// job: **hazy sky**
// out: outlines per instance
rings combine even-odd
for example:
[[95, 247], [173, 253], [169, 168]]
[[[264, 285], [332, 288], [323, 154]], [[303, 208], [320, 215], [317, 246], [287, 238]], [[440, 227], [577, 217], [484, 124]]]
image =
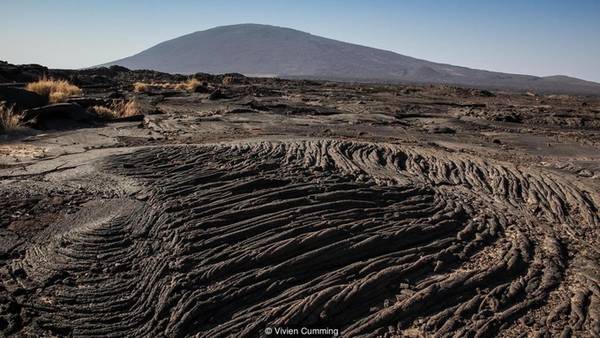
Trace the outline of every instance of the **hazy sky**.
[[438, 0], [391, 1], [264, 0], [157, 1], [97, 0], [2, 0], [2, 13], [0, 23], [0, 59], [15, 63], [38, 63], [57, 68], [74, 68], [91, 66], [132, 55], [162, 41], [185, 34], [222, 25], [242, 23], [260, 23], [288, 27], [335, 39], [389, 50], [427, 60], [496, 71], [542, 75], [563, 74], [600, 82], [600, 0], [579, 1], [531, 0]]

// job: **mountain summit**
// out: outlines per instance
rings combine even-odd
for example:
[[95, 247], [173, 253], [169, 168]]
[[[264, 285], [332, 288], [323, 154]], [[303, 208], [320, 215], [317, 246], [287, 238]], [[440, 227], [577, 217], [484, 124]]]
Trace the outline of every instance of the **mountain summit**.
[[388, 51], [352, 44], [317, 36], [297, 30], [267, 25], [251, 24], [241, 24], [214, 28], [185, 35], [159, 44], [132, 56], [105, 64], [104, 66], [119, 65], [134, 69], [149, 69], [172, 73], [192, 74], [197, 72], [216, 73], [236, 72], [252, 76], [267, 76], [313, 78], [337, 80], [452, 84], [497, 89], [511, 89], [590, 94], [600, 94], [600, 84], [563, 76], [542, 77], [494, 72], [431, 62]]

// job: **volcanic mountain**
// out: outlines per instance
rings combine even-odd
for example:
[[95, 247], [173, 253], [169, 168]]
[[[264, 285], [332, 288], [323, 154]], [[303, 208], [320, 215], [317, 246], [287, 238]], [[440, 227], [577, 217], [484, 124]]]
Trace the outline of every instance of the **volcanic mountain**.
[[149, 69], [172, 73], [190, 74], [199, 72], [214, 73], [226, 73], [235, 72], [253, 76], [274, 76], [288, 78], [324, 79], [345, 81], [426, 83], [449, 84], [496, 89], [509, 89], [588, 94], [600, 94], [600, 84], [564, 76], [541, 77], [488, 71], [432, 62], [403, 55], [393, 52], [334, 40], [287, 28], [256, 24], [241, 24], [218, 27], [193, 33], [160, 43], [135, 55], [102, 65], [119, 65], [134, 69]]

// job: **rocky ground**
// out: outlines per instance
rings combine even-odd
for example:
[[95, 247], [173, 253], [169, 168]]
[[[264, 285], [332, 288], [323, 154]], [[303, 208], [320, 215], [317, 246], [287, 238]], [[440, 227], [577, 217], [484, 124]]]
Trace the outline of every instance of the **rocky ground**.
[[[83, 109], [107, 100], [134, 97], [142, 103], [144, 116], [127, 120], [102, 121], [90, 115], [39, 113], [39, 108], [23, 107], [39, 117], [26, 128], [0, 138], [0, 336], [265, 336], [265, 328], [331, 328], [343, 336], [563, 337], [599, 337], [600, 329], [600, 98], [499, 92], [443, 86], [372, 85], [248, 78], [233, 74], [225, 76], [195, 75], [204, 83], [195, 91], [163, 89], [140, 93], [132, 92], [134, 81], [183, 81], [187, 77], [117, 68], [75, 71], [48, 70], [42, 67], [1, 64], [0, 69], [0, 94], [45, 74], [68, 79], [82, 88], [85, 94], [66, 103]], [[30, 98], [15, 102], [26, 106]]]

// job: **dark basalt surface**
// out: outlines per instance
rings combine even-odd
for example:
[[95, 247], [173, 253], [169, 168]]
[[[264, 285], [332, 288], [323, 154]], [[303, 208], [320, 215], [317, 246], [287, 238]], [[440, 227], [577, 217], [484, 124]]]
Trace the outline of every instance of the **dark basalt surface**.
[[405, 330], [423, 335], [491, 336], [507, 330], [516, 334], [519, 323], [538, 326], [539, 332], [557, 336], [565, 330], [598, 334], [598, 258], [584, 244], [575, 259], [562, 238], [570, 233], [598, 227], [598, 216], [592, 203], [580, 190], [557, 177], [524, 171], [459, 155], [436, 154], [417, 148], [327, 140], [151, 148], [109, 158], [102, 169], [137, 180], [143, 187], [135, 199], [112, 199], [88, 204], [77, 213], [45, 230], [23, 256], [6, 267], [4, 289], [10, 294], [7, 307], [17, 309], [24, 302], [36, 318], [28, 324], [6, 309], [3, 318], [5, 333], [26, 329], [38, 333], [81, 336], [260, 336], [266, 326], [336, 328], [345, 336], [396, 334]]
[[[179, 81], [167, 74], [117, 69], [51, 72], [84, 82], [103, 75], [108, 81], [84, 88], [84, 97], [70, 99], [83, 108], [106, 102], [117, 96], [138, 99], [146, 113], [142, 121], [118, 121], [67, 130], [30, 130], [28, 135], [7, 135], [0, 144], [0, 336], [31, 336], [248, 337], [265, 336], [266, 327], [337, 329], [341, 336], [476, 337], [595, 337], [600, 335], [599, 149], [600, 101], [595, 97], [559, 96], [487, 91], [443, 86], [401, 86], [328, 83], [204, 75], [206, 92], [160, 91], [132, 93], [132, 83], [150, 73], [148, 80]], [[209, 98], [218, 89], [224, 96]]]

